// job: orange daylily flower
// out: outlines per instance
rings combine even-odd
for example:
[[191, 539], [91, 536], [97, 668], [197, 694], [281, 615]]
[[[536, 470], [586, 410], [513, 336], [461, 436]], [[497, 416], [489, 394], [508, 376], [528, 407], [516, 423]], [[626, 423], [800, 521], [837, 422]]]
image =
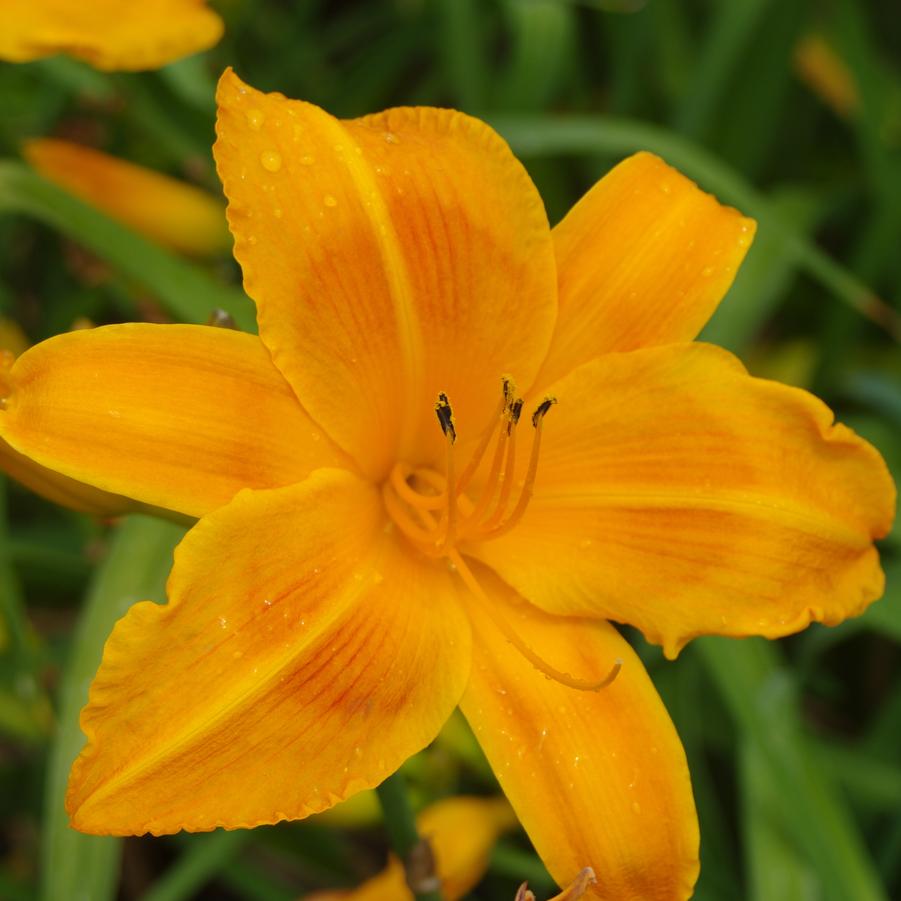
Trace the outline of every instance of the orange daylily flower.
[[[507, 802], [499, 798], [453, 797], [435, 803], [424, 810], [417, 818], [418, 832], [428, 840], [434, 860], [436, 881], [444, 901], [455, 901], [468, 893], [482, 878], [487, 868], [489, 855], [499, 836], [516, 825], [516, 819]], [[319, 892], [307, 897], [307, 901], [413, 901], [414, 896], [407, 885], [403, 864], [393, 855], [384, 870], [355, 889]]]
[[[91, 486], [69, 478], [52, 469], [42, 466], [29, 457], [17, 451], [0, 437], [0, 471], [13, 478], [37, 494], [52, 502], [75, 510], [100, 516], [114, 516], [139, 506], [127, 498], [101, 491]], [[0, 319], [0, 399], [9, 391], [8, 374], [17, 356], [27, 348], [28, 340], [19, 327], [10, 320]]]
[[588, 866], [598, 877], [586, 898], [689, 897], [698, 871], [698, 831], [685, 754], [641, 661], [608, 620], [633, 624], [672, 656], [696, 634], [785, 636], [816, 620], [834, 624], [863, 610], [884, 587], [873, 539], [886, 534], [893, 516], [894, 488], [879, 454], [806, 392], [750, 377], [730, 353], [691, 341], [727, 290], [755, 228], [649, 153], [617, 165], [552, 232], [536, 189], [502, 140], [487, 125], [450, 110], [399, 109], [343, 123], [309, 104], [255, 91], [229, 71], [221, 79], [216, 157], [246, 288], [257, 304], [260, 337], [201, 326], [133, 324], [59, 336], [26, 352], [13, 367], [0, 434], [20, 451], [73, 478], [201, 519], [177, 549], [166, 605], [138, 604], [115, 626], [82, 719], [89, 743], [72, 770], [67, 806], [75, 829], [119, 834], [250, 826], [312, 814], [382, 780], [433, 738], [455, 705], [460, 704], [524, 827], [556, 880], [567, 886]]
[[25, 143], [23, 153], [28, 162], [44, 177], [153, 241], [185, 254], [202, 256], [222, 253], [230, 247], [231, 239], [226, 226], [224, 205], [201, 189], [154, 171], [85, 146], [58, 139], [35, 139]]
[[205, 0], [144, 0], [140, 3], [118, 0], [6, 0], [3, 7], [3, 28], [0, 32], [0, 58], [12, 62], [24, 62], [65, 53], [102, 70], [140, 70], [157, 68], [180, 58], [206, 49], [217, 43], [223, 32], [222, 19], [206, 6]]

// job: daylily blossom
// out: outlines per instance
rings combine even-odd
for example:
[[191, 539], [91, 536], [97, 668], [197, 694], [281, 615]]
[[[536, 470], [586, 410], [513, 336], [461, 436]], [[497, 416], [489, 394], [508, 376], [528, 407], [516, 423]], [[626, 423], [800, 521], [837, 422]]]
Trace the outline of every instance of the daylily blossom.
[[11, 369], [0, 435], [37, 461], [76, 479], [199, 519], [177, 550], [165, 605], [139, 603], [115, 626], [81, 720], [89, 743], [72, 770], [67, 805], [75, 829], [114, 834], [243, 827], [310, 815], [382, 780], [431, 740], [459, 703], [514, 809], [553, 876], [565, 887], [589, 866], [597, 877], [586, 898], [688, 898], [698, 872], [698, 827], [684, 753], [667, 713], [637, 655], [608, 620], [632, 624], [672, 656], [697, 634], [786, 636], [815, 620], [833, 624], [862, 611], [884, 588], [873, 539], [887, 533], [895, 494], [882, 458], [809, 393], [750, 377], [730, 353], [692, 341], [727, 289], [753, 235], [754, 223], [718, 203], [653, 155], [638, 154], [613, 169], [551, 232], [537, 191], [504, 142], [485, 124], [450, 110], [400, 109], [344, 122], [309, 104], [256, 92], [228, 71], [220, 81], [216, 157], [245, 286], [257, 305], [260, 337], [201, 326], [130, 324], [59, 336], [27, 351]]
[[58, 139], [34, 139], [24, 144], [23, 153], [28, 162], [44, 177], [153, 241], [185, 254], [202, 256], [222, 253], [231, 247], [231, 239], [226, 226], [224, 206], [207, 192], [176, 179], [85, 146]]
[[[431, 804], [416, 818], [419, 832], [429, 843], [435, 866], [434, 878], [445, 901], [455, 901], [465, 895], [481, 880], [487, 868], [489, 855], [499, 836], [516, 825], [515, 816], [505, 800], [497, 798], [453, 797]], [[319, 892], [307, 897], [307, 901], [413, 901], [414, 896], [407, 885], [403, 864], [393, 855], [384, 870], [355, 889]]]
[[180, 58], [211, 47], [221, 38], [223, 22], [202, 0], [146, 0], [136, 3], [124, 0], [5, 0], [3, 7], [3, 27], [0, 31], [0, 59], [16, 62], [23, 62], [65, 53], [102, 70], [140, 70], [157, 68]]

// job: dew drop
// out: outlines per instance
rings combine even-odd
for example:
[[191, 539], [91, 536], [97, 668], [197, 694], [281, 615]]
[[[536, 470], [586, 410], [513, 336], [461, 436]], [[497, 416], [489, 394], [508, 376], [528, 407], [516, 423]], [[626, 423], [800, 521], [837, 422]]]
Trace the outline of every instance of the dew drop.
[[271, 607], [273, 602], [268, 598], [267, 598], [263, 600], [263, 606], [267, 608]]
[[332, 195], [328, 194], [323, 197], [323, 202], [326, 207], [333, 208], [337, 206], [337, 199]]
[[223, 629], [227, 629], [228, 622], [226, 618], [221, 616], [218, 619], [219, 626]]
[[273, 210], [273, 214], [277, 219], [281, 219], [283, 215], [283, 210], [280, 208], [276, 208]]
[[243, 652], [239, 650], [238, 650], [233, 653], [233, 658], [235, 659], [239, 659], [243, 656]]
[[282, 165], [282, 160], [281, 156], [278, 152], [269, 150], [262, 153], [260, 157], [260, 162], [264, 169], [272, 173], [279, 171]]
[[383, 137], [386, 143], [393, 144], [400, 143], [397, 135], [390, 131], [386, 131], [383, 133]]
[[587, 538], [580, 540], [578, 545], [580, 549], [584, 550], [590, 547], [593, 543], [591, 539]]
[[701, 274], [704, 277], [708, 277], [712, 276], [714, 271], [712, 267], [708, 266], [702, 269]]
[[632, 805], [632, 809], [634, 813], [639, 814], [641, 813], [641, 807], [638, 801], [633, 801]]
[[659, 183], [659, 188], [663, 194], [670, 194], [672, 191], [672, 187], [670, 183], [664, 181]]
[[247, 111], [246, 115], [248, 124], [250, 128], [256, 131], [260, 130], [265, 118], [262, 111], [254, 108]]
[[307, 154], [300, 157], [300, 163], [305, 166], [312, 166], [315, 162], [315, 158], [311, 155]]

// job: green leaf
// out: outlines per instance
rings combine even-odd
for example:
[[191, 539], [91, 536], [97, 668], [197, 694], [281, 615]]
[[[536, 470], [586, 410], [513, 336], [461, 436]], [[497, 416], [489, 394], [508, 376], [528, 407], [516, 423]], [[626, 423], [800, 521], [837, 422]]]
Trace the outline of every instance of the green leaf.
[[69, 769], [85, 741], [78, 724], [79, 712], [86, 702], [89, 684], [100, 663], [103, 646], [114, 624], [134, 602], [149, 598], [163, 599], [165, 579], [171, 566], [173, 549], [184, 533], [184, 528], [165, 521], [138, 516], [125, 519], [114, 536], [110, 550], [89, 593], [74, 636], [60, 687], [58, 731], [51, 750], [46, 789], [46, 804], [42, 842], [42, 901], [59, 901], [63, 899], [88, 899], [92, 901], [106, 901], [115, 897], [122, 842], [115, 838], [84, 835], [71, 829], [63, 806]]
[[749, 745], [759, 753], [763, 776], [772, 786], [778, 815], [783, 818], [790, 840], [802, 850], [813, 871], [818, 875], [821, 897], [827, 901], [887, 901], [887, 896], [854, 822], [835, 787], [818, 765], [802, 729], [796, 687], [787, 671], [781, 665], [776, 647], [762, 639], [735, 640], [707, 637], [695, 642], [709, 671], [739, 730], [743, 747]]
[[0, 161], [0, 212], [24, 214], [36, 218], [90, 250], [124, 275], [134, 280], [157, 297], [173, 316], [187, 322], [205, 322], [214, 309], [220, 308], [230, 313], [241, 328], [248, 331], [255, 331], [255, 317], [252, 303], [240, 289], [216, 282], [201, 269], [138, 235], [39, 176], [22, 164], [12, 161]]

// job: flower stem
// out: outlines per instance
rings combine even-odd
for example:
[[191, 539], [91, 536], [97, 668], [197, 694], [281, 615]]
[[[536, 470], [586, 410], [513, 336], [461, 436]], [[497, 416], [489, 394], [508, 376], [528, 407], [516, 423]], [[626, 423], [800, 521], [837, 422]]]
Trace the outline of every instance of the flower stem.
[[404, 776], [398, 771], [384, 781], [376, 790], [383, 813], [385, 825], [393, 849], [404, 865], [408, 884], [417, 901], [441, 901], [441, 892], [437, 887], [432, 888], [430, 883], [437, 881], [431, 865], [422, 866], [424, 862], [432, 863], [426, 841], [419, 836], [406, 788]]

